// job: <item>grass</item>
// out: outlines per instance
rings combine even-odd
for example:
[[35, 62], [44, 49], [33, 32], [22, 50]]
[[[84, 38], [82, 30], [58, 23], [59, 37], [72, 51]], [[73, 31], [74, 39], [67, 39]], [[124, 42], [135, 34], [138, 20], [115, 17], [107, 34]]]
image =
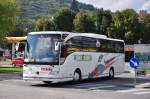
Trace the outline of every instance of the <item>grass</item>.
[[150, 74], [150, 69], [146, 70], [146, 73], [149, 74]]
[[150, 69], [142, 70], [144, 69], [137, 69], [136, 73], [137, 72], [141, 72], [142, 71], [146, 73], [146, 74], [150, 74]]
[[22, 73], [23, 71], [22, 67], [0, 67], [0, 73]]

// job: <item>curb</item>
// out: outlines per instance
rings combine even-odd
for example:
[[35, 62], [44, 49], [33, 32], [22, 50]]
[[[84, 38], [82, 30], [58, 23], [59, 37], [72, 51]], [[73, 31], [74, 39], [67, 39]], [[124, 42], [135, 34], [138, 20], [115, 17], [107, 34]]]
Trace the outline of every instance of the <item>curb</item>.
[[150, 83], [142, 83], [144, 84], [136, 85], [136, 88], [150, 88]]

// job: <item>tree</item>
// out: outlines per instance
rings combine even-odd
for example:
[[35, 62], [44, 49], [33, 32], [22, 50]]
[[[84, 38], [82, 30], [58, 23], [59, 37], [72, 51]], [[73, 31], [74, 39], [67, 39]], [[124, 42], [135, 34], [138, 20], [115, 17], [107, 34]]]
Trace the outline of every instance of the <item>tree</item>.
[[53, 31], [57, 29], [56, 28], [53, 18], [54, 17], [50, 17], [46, 18], [46, 21], [45, 30], [49, 31]]
[[[117, 37], [116, 38], [124, 39], [126, 42], [131, 38], [127, 38], [132, 36], [131, 35], [132, 34], [134, 38], [131, 39], [133, 39], [132, 42], [127, 42], [130, 44], [137, 43], [137, 42], [139, 38], [140, 32], [139, 34], [139, 29], [138, 14], [132, 9], [127, 9], [125, 10], [124, 10], [120, 12], [119, 11], [113, 14], [113, 16], [114, 26], [116, 27], [116, 31], [117, 35], [116, 35]], [[131, 36], [125, 36], [125, 34], [127, 35], [131, 34], [129, 35]]]
[[133, 34], [131, 31], [129, 31], [125, 33], [126, 43], [129, 44], [132, 42], [133, 42], [134, 35]]
[[46, 18], [41, 18], [36, 21], [36, 24], [35, 31], [52, 31], [56, 30], [55, 25], [53, 21], [53, 18], [52, 17], [48, 17]]
[[112, 16], [110, 11], [108, 10], [104, 11], [103, 9], [98, 9], [93, 13], [92, 17], [94, 21], [96, 28], [96, 33], [101, 34], [108, 35], [108, 31], [106, 31], [110, 29], [107, 29], [111, 26], [112, 20]]
[[18, 24], [18, 26], [17, 24], [15, 30], [13, 30], [12, 33], [11, 31], [9, 36], [12, 37], [18, 37], [25, 36], [26, 35], [26, 31], [23, 29], [22, 24]]
[[141, 37], [140, 38], [142, 39], [142, 43], [150, 43], [150, 14], [149, 14], [146, 12], [142, 13], [142, 11], [139, 15], [139, 21], [141, 25]]
[[10, 32], [14, 30], [16, 26], [17, 22], [18, 24], [19, 19], [18, 15], [19, 15], [18, 11], [19, 12], [18, 4], [17, 0], [0, 0], [0, 40], [1, 44], [0, 42], [0, 47], [5, 47], [6, 41], [5, 43], [4, 37], [6, 37], [9, 33]]
[[81, 32], [86, 33], [95, 32], [95, 27], [94, 22], [90, 16], [84, 13], [77, 13], [74, 20], [74, 31], [77, 32]]
[[114, 23], [111, 23], [109, 27], [107, 29], [107, 33], [108, 37], [115, 38], [117, 37], [116, 28], [114, 25]]
[[1, 33], [0, 35], [3, 35], [10, 32], [11, 31], [15, 29], [15, 27], [19, 20], [19, 16], [18, 18], [19, 12], [18, 4], [17, 0], [0, 0], [0, 33]]
[[36, 24], [36, 20], [34, 19], [21, 19], [21, 22], [19, 24], [22, 30], [25, 31], [25, 35], [26, 34], [35, 30]]
[[56, 29], [60, 31], [72, 31], [73, 29], [73, 20], [75, 16], [75, 13], [70, 10], [71, 9], [65, 8], [61, 8], [59, 11], [54, 14], [54, 22], [56, 26]]
[[123, 33], [124, 29], [124, 24], [123, 19], [124, 21], [122, 13], [118, 11], [112, 15], [113, 19], [114, 25], [116, 29], [115, 31], [117, 35], [116, 35], [115, 39], [116, 38], [124, 39], [124, 31]]

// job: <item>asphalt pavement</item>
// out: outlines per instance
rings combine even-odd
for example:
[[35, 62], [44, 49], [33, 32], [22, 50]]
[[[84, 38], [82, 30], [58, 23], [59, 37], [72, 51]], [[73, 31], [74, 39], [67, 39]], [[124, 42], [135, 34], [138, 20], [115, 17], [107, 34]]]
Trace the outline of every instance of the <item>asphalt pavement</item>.
[[[134, 75], [132, 74], [126, 73], [116, 77], [114, 80], [110, 80], [107, 78], [94, 79], [90, 80], [85, 80], [77, 83], [73, 82], [67, 82], [54, 84], [48, 85], [41, 82], [33, 81], [35, 82], [27, 81], [23, 81], [20, 76], [19, 76], [21, 78], [2, 79], [1, 80], [2, 74], [0, 77], [0, 99], [84, 99], [82, 98], [89, 99], [132, 99], [130, 98], [137, 99], [150, 99], [150, 83], [149, 85], [150, 79], [139, 79], [138, 78], [136, 87], [135, 89], [133, 85], [134, 79], [133, 80]], [[19, 75], [15, 75], [16, 76], [18, 76]]]

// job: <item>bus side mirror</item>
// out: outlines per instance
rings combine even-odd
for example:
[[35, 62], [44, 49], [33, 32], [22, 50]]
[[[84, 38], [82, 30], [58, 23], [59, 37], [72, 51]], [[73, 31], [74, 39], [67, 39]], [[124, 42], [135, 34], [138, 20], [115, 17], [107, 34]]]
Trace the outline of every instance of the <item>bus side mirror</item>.
[[17, 42], [15, 46], [15, 50], [18, 51], [19, 50], [19, 46], [20, 42]]
[[58, 51], [59, 50], [60, 42], [55, 42], [55, 51]]

